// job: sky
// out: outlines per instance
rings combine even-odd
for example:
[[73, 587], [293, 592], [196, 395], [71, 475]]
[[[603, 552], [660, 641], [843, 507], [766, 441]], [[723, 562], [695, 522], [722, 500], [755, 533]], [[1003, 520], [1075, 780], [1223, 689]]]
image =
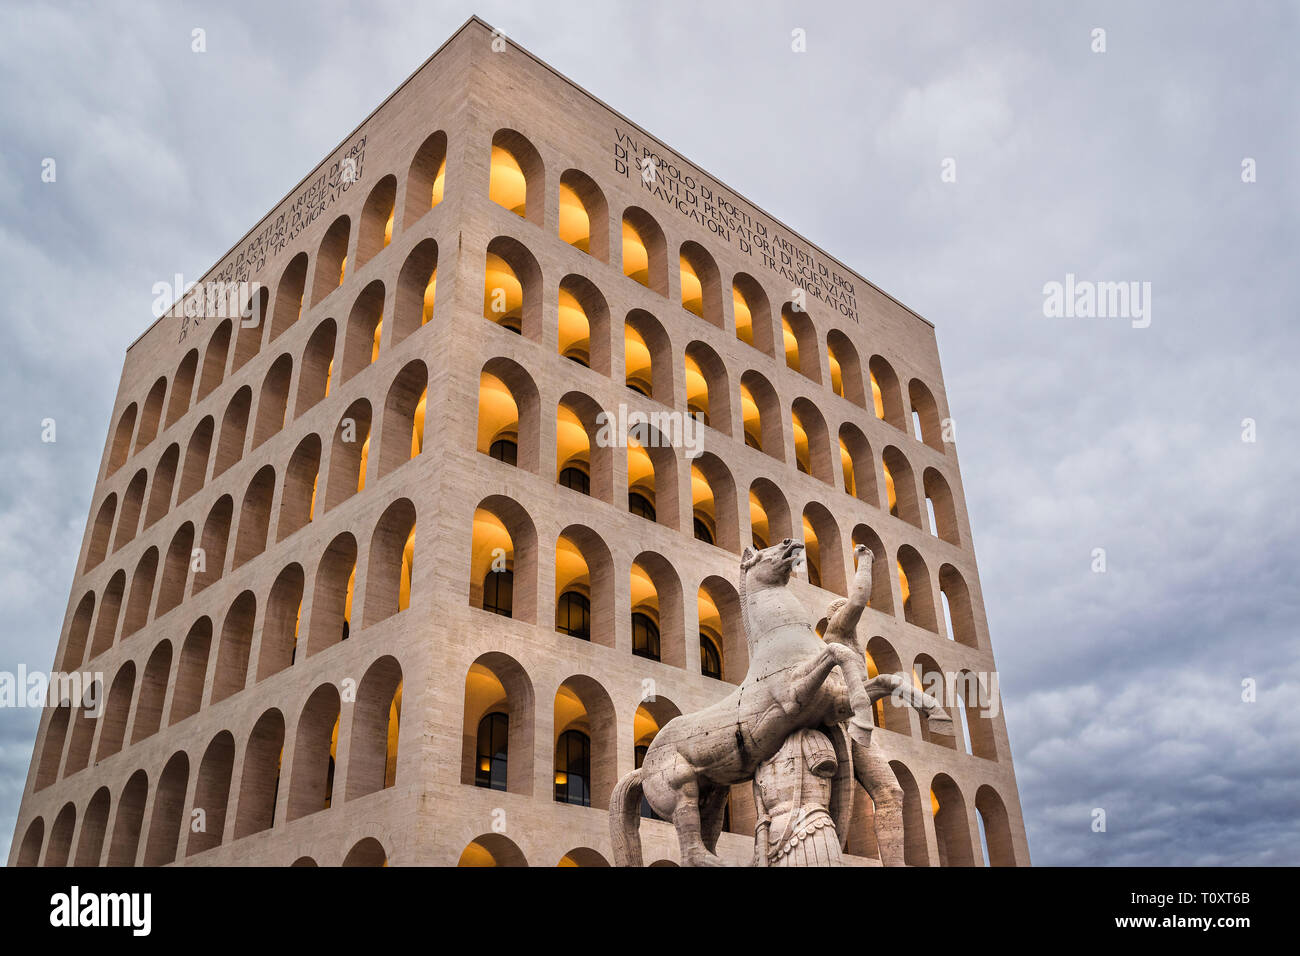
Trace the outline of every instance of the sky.
[[[0, 12], [0, 285], [9, 291], [0, 304], [0, 466], [0, 671], [48, 669], [54, 657], [126, 348], [152, 322], [153, 283], [200, 276], [473, 13], [935, 323], [1032, 859], [1036, 865], [1300, 864], [1300, 508], [1296, 507], [1297, 292], [1300, 6], [1294, 3], [612, 2], [123, 3], [37, 4], [9, 1]], [[0, 853], [7, 854], [39, 719], [37, 709], [0, 707]], [[1142, 316], [1052, 315], [1044, 289], [1068, 281], [1139, 283]], [[192, 51], [194, 29], [205, 31], [206, 52]]]

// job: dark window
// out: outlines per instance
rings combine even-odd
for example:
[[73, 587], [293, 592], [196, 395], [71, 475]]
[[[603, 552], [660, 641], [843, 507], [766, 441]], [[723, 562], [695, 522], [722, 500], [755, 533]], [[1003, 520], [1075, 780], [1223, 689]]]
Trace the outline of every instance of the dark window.
[[628, 380], [626, 384], [628, 388], [646, 397], [650, 397], [649, 389], [643, 384], [634, 380]]
[[575, 466], [568, 466], [561, 471], [557, 482], [563, 486], [587, 495], [590, 495], [590, 479], [586, 472]]
[[517, 444], [514, 440], [502, 438], [495, 441], [490, 445], [489, 452], [490, 457], [510, 465], [517, 465]]
[[761, 445], [757, 437], [747, 431], [745, 433], [745, 443], [747, 446], [761, 451]]
[[768, 546], [765, 540], [756, 532], [752, 532], [752, 538], [754, 547], [759, 550], [766, 549]]
[[555, 783], [555, 801], [590, 807], [590, 738], [578, 730], [570, 730], [563, 733], [557, 741]]
[[809, 468], [805, 465], [803, 461], [797, 459], [796, 463], [798, 471], [805, 474], [810, 474]]
[[697, 404], [692, 403], [688, 403], [688, 411], [692, 416], [697, 416], [704, 425], [709, 425], [709, 417], [707, 412]]
[[483, 588], [483, 609], [508, 617], [512, 617], [513, 589], [513, 572], [509, 570], [495, 571], [489, 570], [484, 579]]
[[556, 615], [556, 631], [585, 640], [590, 640], [590, 601], [583, 595], [577, 592], [567, 591], [561, 595], [557, 602]]
[[572, 351], [564, 354], [564, 357], [584, 367], [590, 367], [587, 357], [580, 352], [574, 352]]
[[720, 680], [722, 676], [722, 670], [721, 657], [717, 645], [711, 637], [703, 632], [699, 633], [701, 661], [701, 673], [705, 676]]
[[638, 656], [648, 658], [656, 661], [660, 660], [660, 635], [658, 627], [651, 617], [641, 612], [635, 612], [632, 616], [633, 653]]
[[650, 521], [656, 521], [656, 514], [654, 506], [646, 496], [638, 492], [629, 492], [628, 500], [629, 502], [629, 511], [633, 514], [637, 515]]
[[714, 538], [708, 526], [700, 517], [696, 516], [693, 520], [694, 536], [697, 540], [700, 540], [710, 544], [714, 544]]
[[507, 790], [508, 734], [509, 718], [505, 713], [496, 712], [484, 716], [478, 724], [475, 786], [502, 791]]

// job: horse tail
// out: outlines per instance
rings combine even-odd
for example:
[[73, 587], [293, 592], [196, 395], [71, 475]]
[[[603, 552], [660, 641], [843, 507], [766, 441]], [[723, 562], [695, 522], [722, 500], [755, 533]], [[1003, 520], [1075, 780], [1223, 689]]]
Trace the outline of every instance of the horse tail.
[[640, 804], [642, 797], [642, 770], [636, 769], [627, 774], [616, 784], [611, 797], [609, 812], [609, 823], [615, 867], [641, 867], [643, 863], [639, 834], [640, 816]]

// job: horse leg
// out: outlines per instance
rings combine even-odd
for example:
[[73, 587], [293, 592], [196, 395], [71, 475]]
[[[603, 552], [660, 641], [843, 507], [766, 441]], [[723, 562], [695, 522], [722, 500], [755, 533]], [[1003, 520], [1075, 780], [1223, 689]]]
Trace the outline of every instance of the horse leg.
[[903, 792], [895, 774], [880, 748], [874, 741], [864, 744], [850, 739], [853, 756], [854, 776], [870, 796], [874, 805], [874, 827], [881, 861], [884, 866], [905, 866], [903, 802]]
[[917, 689], [902, 676], [895, 674], [882, 674], [866, 682], [864, 688], [872, 703], [886, 697], [893, 697], [917, 710], [926, 719], [931, 733], [946, 736], [955, 736], [955, 728], [951, 717], [935, 697]]
[[726, 866], [723, 861], [706, 847], [702, 835], [700, 805], [700, 787], [696, 778], [688, 778], [680, 783], [676, 790], [676, 802], [672, 812], [672, 821], [678, 836], [682, 863], [686, 866]]
[[726, 802], [731, 788], [726, 785], [708, 785], [704, 790], [701, 802], [701, 832], [704, 845], [709, 852], [716, 853], [717, 842], [723, 829]]
[[864, 657], [841, 643], [826, 644], [818, 654], [793, 669], [779, 699], [784, 711], [792, 713], [809, 705], [821, 689], [829, 673], [837, 666], [841, 668], [852, 714], [849, 723], [849, 735], [863, 744], [869, 741], [874, 725], [872, 717], [872, 703], [865, 690], [867, 675]]

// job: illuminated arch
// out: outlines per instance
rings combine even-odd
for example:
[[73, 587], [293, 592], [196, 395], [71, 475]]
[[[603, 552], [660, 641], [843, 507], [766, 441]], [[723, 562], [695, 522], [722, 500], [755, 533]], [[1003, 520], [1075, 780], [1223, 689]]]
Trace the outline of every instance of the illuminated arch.
[[[494, 651], [478, 656], [466, 673], [462, 733], [461, 783], [492, 789], [500, 789], [529, 796], [533, 793], [533, 760], [535, 727], [533, 686], [526, 671], [515, 659], [503, 653]], [[505, 717], [504, 740], [480, 740], [478, 732], [484, 719], [496, 713]]]

